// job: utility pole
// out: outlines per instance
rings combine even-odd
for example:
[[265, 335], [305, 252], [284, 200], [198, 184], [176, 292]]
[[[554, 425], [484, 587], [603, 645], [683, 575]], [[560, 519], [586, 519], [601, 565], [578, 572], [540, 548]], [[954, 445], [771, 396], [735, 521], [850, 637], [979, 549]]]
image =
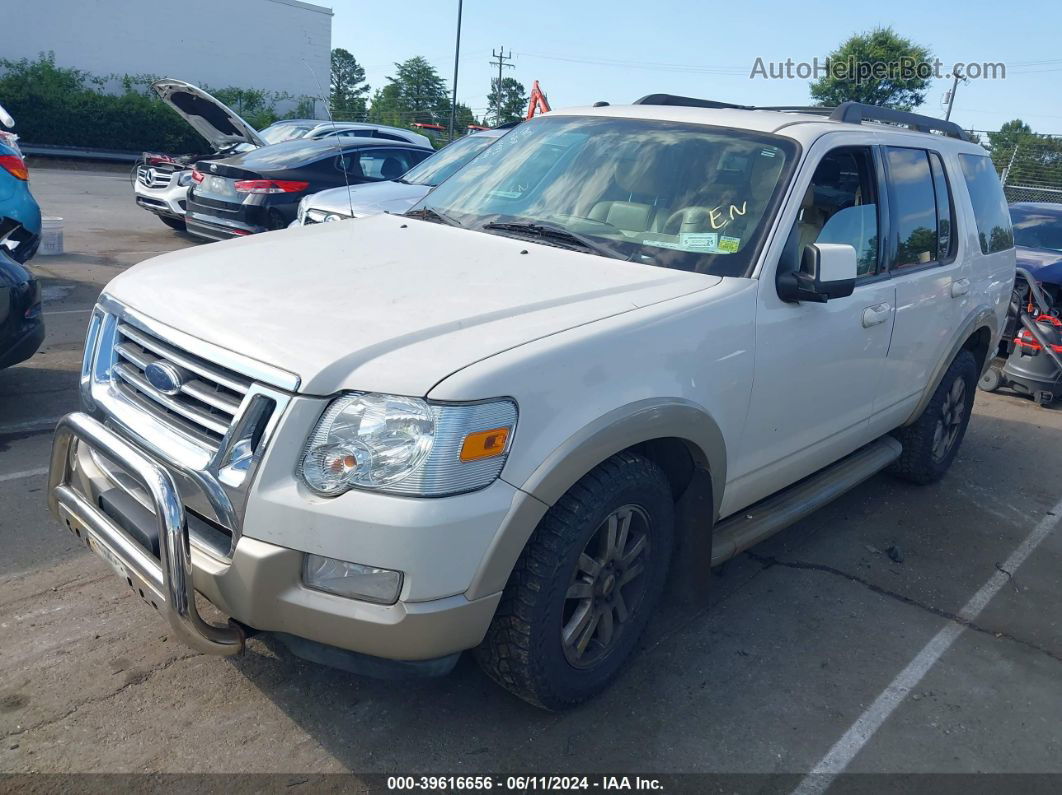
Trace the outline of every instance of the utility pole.
[[492, 51], [492, 57], [497, 60], [490, 61], [490, 65], [497, 65], [498, 69], [498, 75], [496, 87], [497, 109], [496, 124], [502, 124], [502, 82], [503, 68], [515, 68], [513, 64], [505, 62], [512, 59], [511, 48], [508, 55], [505, 54], [504, 47], [500, 47], [498, 52]]
[[953, 85], [948, 95], [947, 109], [946, 113], [945, 120], [950, 120], [958, 83], [960, 79], [963, 79], [960, 73], [959, 69], [955, 68], [953, 76]]
[[457, 97], [458, 75], [459, 57], [463, 0], [458, 0], [457, 32], [456, 32], [455, 55], [454, 70], [452, 90], [452, 100], [449, 124], [449, 141], [452, 142], [455, 136], [455, 126]]

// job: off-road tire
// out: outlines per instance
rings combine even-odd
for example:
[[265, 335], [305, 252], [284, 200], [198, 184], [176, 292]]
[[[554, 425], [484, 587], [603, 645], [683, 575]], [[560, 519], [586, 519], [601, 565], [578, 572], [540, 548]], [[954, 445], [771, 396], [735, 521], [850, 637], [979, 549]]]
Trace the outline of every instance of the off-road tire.
[[[608, 686], [633, 652], [665, 586], [672, 550], [674, 530], [674, 506], [668, 480], [660, 467], [642, 456], [626, 452], [613, 456], [588, 473], [557, 501], [540, 521], [514, 567], [487, 635], [474, 654], [484, 671], [500, 685], [531, 704], [550, 710], [566, 709], [592, 697]], [[571, 579], [579, 574], [581, 556], [612, 513], [630, 506], [637, 506], [649, 521], [643, 523], [649, 551], [642, 577], [646, 578], [636, 609], [631, 610], [612, 646], [593, 667], [579, 668], [570, 663], [561, 636]]]
[[157, 217], [167, 226], [177, 231], [186, 231], [186, 224], [184, 220], [160, 215]]
[[[974, 355], [969, 350], [962, 350], [951, 363], [929, 402], [917, 420], [911, 425], [899, 429], [893, 433], [903, 446], [902, 454], [889, 468], [890, 473], [902, 479], [921, 485], [936, 482], [945, 474], [955, 457], [964, 437], [970, 418], [979, 376], [979, 369]], [[943, 456], [935, 455], [934, 448], [938, 426], [941, 422], [950, 393], [955, 389], [957, 380], [963, 383], [962, 410], [954, 439]]]

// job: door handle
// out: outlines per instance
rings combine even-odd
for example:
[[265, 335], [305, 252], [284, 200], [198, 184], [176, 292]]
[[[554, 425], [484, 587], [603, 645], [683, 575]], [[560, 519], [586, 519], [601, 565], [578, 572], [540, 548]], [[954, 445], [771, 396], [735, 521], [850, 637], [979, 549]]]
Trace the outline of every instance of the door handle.
[[960, 297], [967, 294], [970, 289], [970, 281], [967, 277], [954, 280], [951, 284], [950, 291], [951, 297]]
[[862, 317], [862, 324], [865, 329], [885, 322], [889, 317], [892, 307], [888, 302], [884, 302], [865, 308]]

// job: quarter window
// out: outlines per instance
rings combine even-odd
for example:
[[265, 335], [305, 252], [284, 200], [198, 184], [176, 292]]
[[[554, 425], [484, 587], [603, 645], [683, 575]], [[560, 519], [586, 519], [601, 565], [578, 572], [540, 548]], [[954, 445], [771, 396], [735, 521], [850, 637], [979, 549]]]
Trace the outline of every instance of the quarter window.
[[982, 253], [987, 254], [1008, 249], [1014, 246], [1011, 220], [1005, 196], [999, 179], [989, 157], [980, 155], [960, 154], [959, 158], [965, 182], [971, 199], [979, 241]]

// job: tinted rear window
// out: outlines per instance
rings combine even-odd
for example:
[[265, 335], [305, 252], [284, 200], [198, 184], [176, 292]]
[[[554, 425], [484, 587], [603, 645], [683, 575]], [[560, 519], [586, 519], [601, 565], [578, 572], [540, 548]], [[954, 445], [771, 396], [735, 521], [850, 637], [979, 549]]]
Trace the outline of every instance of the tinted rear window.
[[965, 180], [971, 199], [981, 249], [984, 254], [1005, 250], [1013, 247], [1013, 233], [1007, 204], [1000, 181], [989, 157], [980, 155], [960, 154], [959, 158]]

